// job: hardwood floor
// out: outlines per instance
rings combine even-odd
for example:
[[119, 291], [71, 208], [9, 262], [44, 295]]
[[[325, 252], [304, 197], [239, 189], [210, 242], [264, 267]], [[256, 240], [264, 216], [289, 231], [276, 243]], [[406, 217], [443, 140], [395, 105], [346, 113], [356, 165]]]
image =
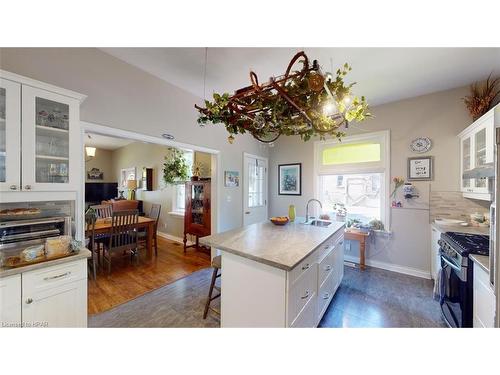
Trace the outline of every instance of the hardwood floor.
[[108, 276], [106, 271], [100, 269], [97, 275], [97, 280], [88, 279], [88, 311], [90, 315], [102, 312], [129, 301], [153, 290], [173, 282], [203, 268], [210, 267], [210, 255], [202, 252], [191, 249], [184, 255], [182, 244], [158, 237], [158, 255], [148, 262], [144, 249], [142, 250], [139, 265], [131, 263], [130, 258], [126, 257], [113, 259], [112, 273]]

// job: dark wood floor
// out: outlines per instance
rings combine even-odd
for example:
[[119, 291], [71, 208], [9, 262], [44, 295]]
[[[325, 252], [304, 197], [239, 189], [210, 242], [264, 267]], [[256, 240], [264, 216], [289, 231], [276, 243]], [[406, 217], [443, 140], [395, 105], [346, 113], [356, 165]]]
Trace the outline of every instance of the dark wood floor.
[[190, 248], [184, 255], [182, 245], [159, 237], [158, 256], [149, 261], [142, 250], [139, 265], [131, 262], [129, 257], [117, 258], [112, 265], [112, 272], [109, 276], [106, 271], [100, 270], [95, 281], [89, 278], [88, 285], [88, 314], [94, 314], [103, 312], [140, 296], [146, 293], [180, 279], [199, 270], [210, 266], [210, 255]]
[[[364, 272], [345, 266], [345, 276], [342, 283], [324, 316], [319, 326], [329, 328], [344, 327], [348, 328], [399, 327], [446, 327], [440, 315], [439, 303], [432, 299], [432, 281], [424, 279], [373, 268], [369, 268]], [[207, 268], [192, 274], [184, 278], [101, 314], [92, 315], [89, 319], [89, 327], [218, 327], [220, 323], [217, 316], [211, 312], [206, 320], [202, 319], [204, 304], [206, 300], [211, 276], [211, 269]], [[214, 308], [219, 308], [220, 299], [214, 301]]]

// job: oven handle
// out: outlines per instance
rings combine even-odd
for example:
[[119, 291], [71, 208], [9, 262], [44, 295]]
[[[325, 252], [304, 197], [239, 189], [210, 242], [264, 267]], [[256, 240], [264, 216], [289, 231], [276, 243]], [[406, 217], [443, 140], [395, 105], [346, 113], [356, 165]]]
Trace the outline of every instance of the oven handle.
[[461, 270], [461, 266], [460, 268], [456, 265], [448, 260], [442, 255], [441, 254], [441, 259], [448, 265], [452, 268], [460, 272]]
[[10, 235], [1, 236], [0, 241], [5, 241], [21, 239], [32, 237], [35, 237], [41, 235], [60, 234], [60, 231], [57, 229], [51, 229], [53, 230], [48, 230], [33, 232]]

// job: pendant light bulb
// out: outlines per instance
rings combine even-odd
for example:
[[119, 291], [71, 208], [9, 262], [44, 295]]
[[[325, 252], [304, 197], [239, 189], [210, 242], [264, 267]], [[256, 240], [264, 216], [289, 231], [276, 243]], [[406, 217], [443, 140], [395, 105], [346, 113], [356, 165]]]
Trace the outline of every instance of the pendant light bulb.
[[332, 99], [330, 99], [324, 104], [323, 109], [323, 114], [326, 116], [333, 116], [336, 112], [337, 114], [337, 106], [334, 100]]

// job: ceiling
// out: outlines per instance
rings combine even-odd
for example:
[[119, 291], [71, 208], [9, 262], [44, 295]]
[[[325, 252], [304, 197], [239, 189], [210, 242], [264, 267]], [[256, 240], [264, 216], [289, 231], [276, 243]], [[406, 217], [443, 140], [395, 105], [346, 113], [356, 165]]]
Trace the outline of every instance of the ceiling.
[[94, 147], [98, 149], [109, 150], [114, 150], [122, 147], [134, 142], [134, 140], [106, 136], [92, 133], [85, 134], [85, 140], [84, 142], [85, 146], [89, 146]]
[[[304, 48], [310, 59], [317, 59], [325, 72], [335, 70], [346, 62], [350, 64], [353, 70], [347, 77], [346, 82], [358, 82], [353, 90], [356, 95], [364, 95], [372, 106], [462, 86], [484, 79], [492, 72], [496, 75], [500, 75], [500, 48]], [[205, 48], [102, 48], [105, 52], [185, 90], [201, 98], [211, 96], [212, 92], [228, 92], [232, 93], [235, 89], [249, 85], [249, 71], [253, 70], [258, 76], [260, 82], [266, 82], [270, 76], [283, 74], [290, 60], [302, 48], [207, 48], [206, 87], [204, 91]]]

